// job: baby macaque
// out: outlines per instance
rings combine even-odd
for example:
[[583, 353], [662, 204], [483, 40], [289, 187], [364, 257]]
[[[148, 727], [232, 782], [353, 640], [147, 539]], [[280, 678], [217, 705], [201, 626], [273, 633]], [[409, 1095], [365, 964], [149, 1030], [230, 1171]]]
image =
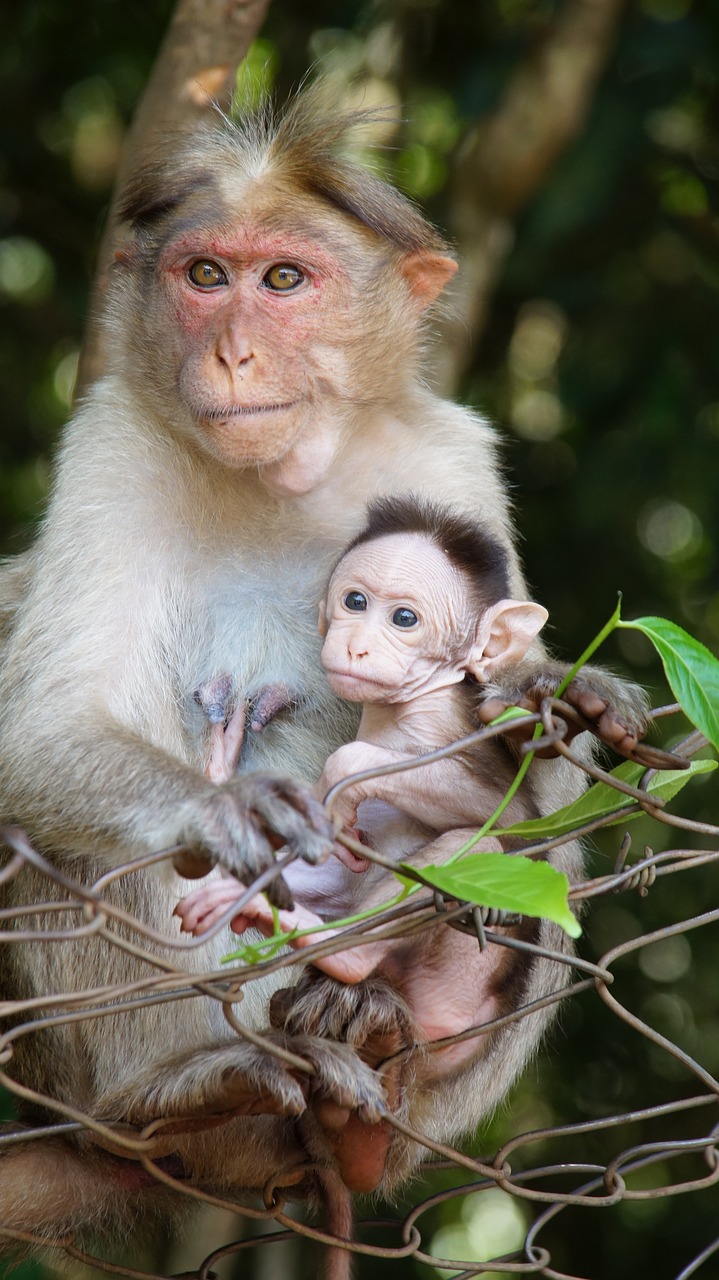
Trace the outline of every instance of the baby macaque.
[[[331, 689], [343, 698], [363, 704], [357, 740], [339, 748], [329, 757], [317, 790], [320, 796], [350, 774], [400, 763], [448, 745], [476, 730], [477, 686], [521, 660], [548, 616], [540, 605], [508, 598], [506, 555], [495, 539], [477, 524], [426, 501], [386, 499], [370, 505], [367, 526], [348, 546], [333, 572], [320, 610], [321, 658]], [[398, 862], [408, 859], [416, 866], [445, 860], [468, 840], [495, 809], [516, 773], [517, 761], [503, 740], [497, 738], [419, 769], [352, 784], [332, 803], [343, 822], [369, 846]], [[316, 960], [316, 968], [345, 984], [358, 984], [371, 975], [386, 979], [407, 1004], [419, 1041], [442, 1038], [480, 1024], [517, 1005], [524, 994], [532, 961], [500, 947], [480, 951], [475, 939], [439, 927], [414, 939], [368, 942]], [[262, 894], [254, 896], [230, 922], [235, 933], [253, 925], [265, 932], [306, 930], [388, 900], [394, 885], [386, 871], [336, 845], [336, 856], [318, 868], [295, 863], [284, 873], [298, 905], [274, 915]], [[238, 881], [214, 878], [182, 900], [176, 909], [184, 930], [201, 935], [213, 926], [239, 897]], [[246, 714], [242, 708], [214, 721], [210, 768], [219, 782], [235, 770], [239, 748], [237, 726]], [[487, 1050], [487, 1036], [430, 1054], [416, 1070], [425, 1082], [458, 1071]], [[510, 822], [538, 815], [530, 773], [508, 811]], [[215, 705], [224, 676], [199, 693], [203, 706]], [[496, 1100], [477, 1087], [475, 1121]], [[508, 842], [494, 836], [476, 846], [483, 851], [507, 848]], [[294, 991], [288, 990], [280, 1002], [291, 1021]], [[320, 939], [309, 934], [289, 940], [298, 949]], [[539, 923], [522, 922], [523, 936], [538, 937]]]

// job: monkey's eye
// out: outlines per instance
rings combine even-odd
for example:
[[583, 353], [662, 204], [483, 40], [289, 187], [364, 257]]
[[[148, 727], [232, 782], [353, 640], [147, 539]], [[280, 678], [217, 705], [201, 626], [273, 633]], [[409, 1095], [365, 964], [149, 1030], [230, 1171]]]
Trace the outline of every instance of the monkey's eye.
[[266, 273], [262, 280], [262, 285], [270, 290], [278, 292], [288, 292], [298, 288], [305, 280], [305, 276], [299, 268], [290, 264], [281, 263], [273, 265]]
[[392, 616], [392, 621], [394, 625], [403, 628], [411, 628], [418, 624], [419, 619], [415, 612], [406, 606], [396, 609]]
[[351, 591], [344, 597], [343, 602], [346, 608], [351, 611], [356, 611], [358, 612], [367, 610], [367, 598], [362, 592], [356, 591]]
[[196, 288], [208, 290], [215, 289], [228, 285], [228, 278], [223, 269], [216, 262], [209, 260], [198, 260], [190, 265], [187, 272], [189, 280]]

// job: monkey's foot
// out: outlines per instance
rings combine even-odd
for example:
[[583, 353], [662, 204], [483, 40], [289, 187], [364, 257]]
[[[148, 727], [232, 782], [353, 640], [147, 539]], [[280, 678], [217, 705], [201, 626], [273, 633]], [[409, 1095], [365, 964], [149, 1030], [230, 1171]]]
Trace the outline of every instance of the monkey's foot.
[[[371, 978], [354, 985], [346, 985], [308, 971], [295, 988], [278, 991], [271, 1000], [271, 1021], [297, 1033], [301, 1043], [303, 1032], [328, 1037], [328, 1047], [338, 1040], [356, 1049], [357, 1059], [375, 1068], [406, 1047], [414, 1045], [420, 1037], [410, 1011], [388, 982], [380, 978]], [[368, 1107], [348, 1107], [336, 1089], [327, 1095], [313, 1088], [311, 1105], [344, 1183], [355, 1192], [370, 1192], [379, 1185], [385, 1172], [394, 1130], [381, 1114], [374, 1116]], [[374, 1080], [381, 1083], [385, 1096], [384, 1114], [402, 1112], [404, 1098], [402, 1060], [392, 1063], [381, 1073], [371, 1072]]]
[[292, 1034], [317, 1036], [353, 1046], [370, 1065], [374, 1066], [405, 1048], [420, 1042], [422, 1038], [409, 1008], [386, 979], [373, 977], [352, 985], [341, 983], [308, 968], [295, 987], [281, 989], [273, 995], [270, 1006], [271, 1024]]
[[[289, 1070], [282, 1059], [266, 1049], [241, 1040], [149, 1063], [142, 1074], [133, 1078], [122, 1090], [102, 1100], [102, 1115], [113, 1117], [122, 1117], [134, 1124], [145, 1124], [157, 1118], [187, 1118], [220, 1116], [226, 1113], [237, 1115], [299, 1115], [306, 1109], [309, 1092], [309, 1075]], [[282, 1048], [289, 1047], [286, 1035], [269, 1032], [267, 1039]]]

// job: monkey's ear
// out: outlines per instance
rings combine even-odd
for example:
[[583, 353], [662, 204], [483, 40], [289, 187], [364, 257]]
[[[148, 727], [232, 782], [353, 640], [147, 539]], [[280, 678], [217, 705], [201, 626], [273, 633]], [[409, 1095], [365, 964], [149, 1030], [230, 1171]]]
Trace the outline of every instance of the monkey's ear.
[[485, 610], [479, 618], [475, 642], [465, 668], [481, 682], [490, 680], [499, 668], [519, 662], [525, 654], [548, 618], [548, 611], [534, 602], [507, 600], [501, 601]]
[[318, 613], [318, 629], [320, 636], [324, 638], [327, 634], [329, 627], [327, 616], [326, 604], [326, 600], [321, 600], [319, 604]]
[[400, 268], [409, 286], [411, 292], [424, 310], [432, 304], [457, 271], [457, 263], [447, 256], [425, 250], [418, 250], [405, 255]]

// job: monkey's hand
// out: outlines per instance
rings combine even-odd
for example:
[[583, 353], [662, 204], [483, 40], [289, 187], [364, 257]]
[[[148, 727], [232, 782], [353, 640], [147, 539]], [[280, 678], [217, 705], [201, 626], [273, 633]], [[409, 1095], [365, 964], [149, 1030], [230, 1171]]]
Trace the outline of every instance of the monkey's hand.
[[[567, 733], [564, 740], [567, 744], [579, 733], [588, 729], [618, 753], [650, 767], [676, 767], [677, 759], [640, 741], [647, 728], [648, 701], [645, 693], [639, 686], [616, 677], [601, 669], [588, 666], [582, 668], [563, 693], [562, 700], [576, 712], [571, 720], [567, 717]], [[552, 697], [570, 668], [565, 664], [548, 661], [533, 666], [523, 664], [511, 672], [512, 680], [502, 686], [497, 683], [486, 686], [477, 708], [477, 716], [482, 723], [489, 723], [513, 705], [524, 708], [533, 714], [539, 712], [543, 698]], [[511, 739], [525, 741], [532, 737], [534, 727], [523, 728], [512, 729]], [[550, 747], [538, 753], [544, 757], [558, 754]], [[561, 719], [561, 710], [555, 713]]]
[[[394, 1113], [402, 1111], [403, 1097], [402, 1062], [391, 1063], [382, 1071], [381, 1065], [403, 1049], [417, 1044], [422, 1038], [408, 1006], [384, 978], [370, 978], [354, 986], [345, 986], [308, 969], [296, 987], [277, 991], [271, 1000], [270, 1013], [272, 1024], [299, 1036], [321, 1037], [353, 1046], [359, 1058], [373, 1068], [377, 1068], [387, 1096], [387, 1108]], [[315, 1093], [313, 1109], [333, 1154], [343, 1181], [352, 1191], [365, 1192], [374, 1190], [382, 1180], [394, 1130], [387, 1123], [355, 1108], [338, 1106], [335, 1098]]]
[[[323, 808], [308, 790], [288, 780], [261, 774], [249, 774], [209, 788], [204, 796], [191, 799], [180, 838], [189, 846], [188, 854], [177, 854], [174, 860], [176, 870], [193, 878], [205, 874], [218, 862], [248, 886], [260, 873], [274, 865], [273, 851], [284, 846], [314, 864], [325, 859], [334, 847], [333, 830]], [[279, 874], [264, 890], [277, 907], [292, 907], [292, 895]]]

